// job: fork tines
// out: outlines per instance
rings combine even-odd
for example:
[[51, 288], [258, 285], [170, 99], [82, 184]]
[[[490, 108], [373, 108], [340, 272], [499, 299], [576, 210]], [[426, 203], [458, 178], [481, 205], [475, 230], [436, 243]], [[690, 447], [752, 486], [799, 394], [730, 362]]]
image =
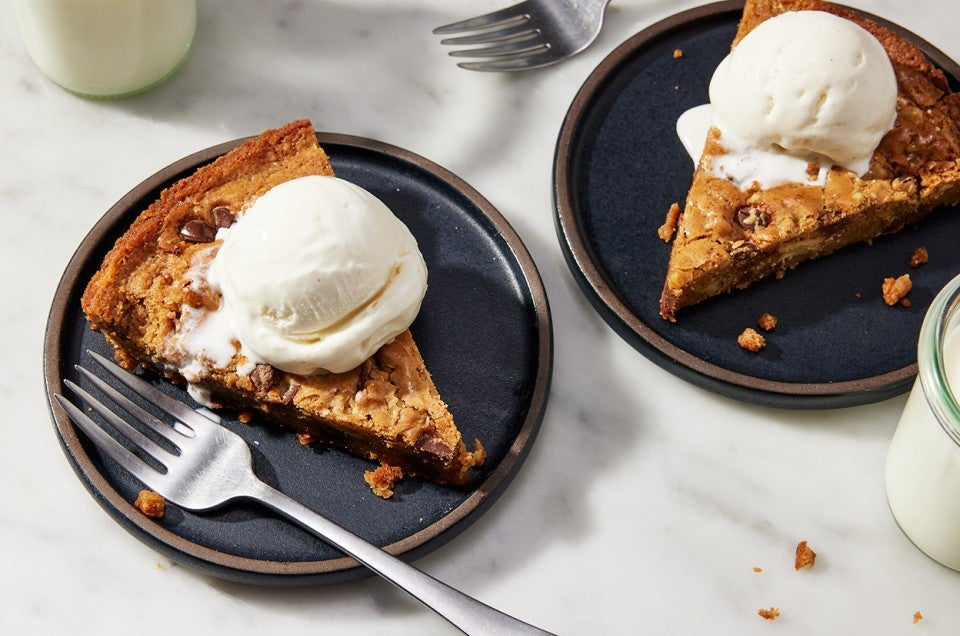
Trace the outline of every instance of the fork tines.
[[144, 399], [176, 419], [173, 425], [161, 420], [126, 396], [100, 377], [84, 367], [76, 365], [77, 371], [113, 403], [169, 444], [169, 448], [156, 442], [127, 421], [99, 399], [69, 379], [64, 379], [64, 383], [78, 398], [135, 447], [140, 449], [152, 462], [129, 449], [74, 403], [57, 393], [53, 397], [66, 411], [74, 423], [99, 447], [118, 463], [143, 482], [155, 480], [162, 474], [165, 461], [181, 453], [180, 445], [185, 437], [192, 437], [216, 425], [186, 405], [167, 395], [141, 378], [123, 369], [96, 353], [87, 351], [101, 367]]
[[450, 56], [482, 58], [479, 61], [458, 63], [461, 68], [480, 71], [518, 71], [538, 68], [559, 62], [581, 51], [591, 43], [599, 33], [605, 9], [610, 0], [525, 0], [518, 4], [494, 12], [442, 26], [434, 30], [435, 34], [456, 36], [443, 39], [442, 44], [476, 47], [450, 51]]
[[550, 52], [551, 44], [543, 40], [542, 30], [531, 13], [526, 10], [528, 2], [523, 3], [487, 14], [445, 25], [434, 29], [433, 34], [455, 36], [442, 39], [440, 44], [475, 48], [458, 48], [448, 53], [453, 57], [489, 58], [483, 61], [458, 63], [460, 67], [471, 70], [503, 71], [508, 70], [522, 70], [555, 61], [546, 57]]
[[497, 28], [507, 28], [530, 20], [530, 14], [524, 11], [523, 5], [528, 4], [524, 2], [517, 5], [486, 14], [467, 19], [435, 28], [432, 33], [443, 35]]

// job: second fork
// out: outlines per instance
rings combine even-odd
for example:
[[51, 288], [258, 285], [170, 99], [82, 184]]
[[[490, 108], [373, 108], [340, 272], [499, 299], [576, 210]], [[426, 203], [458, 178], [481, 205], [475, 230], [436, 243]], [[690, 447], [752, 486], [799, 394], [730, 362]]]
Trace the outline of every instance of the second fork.
[[477, 58], [481, 60], [457, 64], [462, 68], [480, 71], [518, 71], [538, 68], [559, 62], [585, 49], [597, 36], [602, 25], [604, 11], [610, 0], [526, 0], [517, 4], [498, 11], [438, 27], [432, 33], [453, 36], [442, 40], [441, 44], [474, 47], [455, 49], [448, 54], [454, 57]]

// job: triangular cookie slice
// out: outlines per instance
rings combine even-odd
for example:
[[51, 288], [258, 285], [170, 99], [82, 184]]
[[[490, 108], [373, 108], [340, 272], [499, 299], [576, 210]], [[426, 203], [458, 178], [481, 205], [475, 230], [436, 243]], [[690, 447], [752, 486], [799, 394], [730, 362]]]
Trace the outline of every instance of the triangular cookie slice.
[[389, 496], [391, 483], [402, 473], [420, 475], [441, 484], [464, 484], [470, 468], [483, 461], [482, 446], [468, 452], [446, 404], [442, 401], [408, 329], [358, 367], [345, 373], [305, 376], [289, 374], [262, 363], [253, 368], [238, 349], [229, 365], [222, 368], [203, 360], [192, 360], [178, 344], [184, 328], [184, 308], [217, 308], [220, 296], [192, 278], [191, 269], [210, 261], [220, 244], [214, 239], [216, 227], [231, 224], [235, 216], [272, 187], [300, 176], [334, 174], [326, 154], [319, 146], [312, 125], [304, 119], [261, 134], [166, 189], [115, 244], [85, 290], [81, 305], [93, 327], [103, 332], [125, 367], [152, 366], [176, 380], [186, 380], [193, 393], [215, 404], [235, 408], [245, 414], [256, 413], [299, 432], [303, 441], [320, 441], [381, 462], [392, 469], [369, 474], [367, 480], [378, 494]]
[[890, 30], [841, 7], [815, 0], [747, 0], [734, 45], [763, 21], [787, 11], [812, 10], [829, 12], [862, 26], [878, 40], [890, 58], [898, 84], [896, 121], [872, 156], [869, 171], [860, 179], [851, 171], [835, 167], [828, 173], [824, 187], [790, 183], [765, 190], [755, 187], [742, 190], [726, 179], [712, 175], [708, 168], [714, 158], [725, 153], [719, 129], [711, 128], [678, 224], [660, 301], [660, 315], [672, 322], [680, 309], [773, 275], [780, 276], [803, 261], [824, 255], [848, 245], [897, 231], [941, 205], [953, 205], [960, 201], [960, 96], [951, 93], [944, 74], [927, 60], [921, 51]]

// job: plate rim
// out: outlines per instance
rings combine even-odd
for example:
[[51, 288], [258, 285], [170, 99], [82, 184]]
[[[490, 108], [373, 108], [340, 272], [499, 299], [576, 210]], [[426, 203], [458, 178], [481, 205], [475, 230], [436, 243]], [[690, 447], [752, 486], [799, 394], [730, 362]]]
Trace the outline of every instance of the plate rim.
[[[833, 382], [788, 382], [761, 378], [730, 370], [709, 362], [666, 340], [621, 301], [615, 288], [608, 283], [591, 256], [592, 251], [583, 237], [581, 218], [573, 201], [570, 175], [575, 166], [573, 150], [585, 118], [601, 90], [633, 56], [674, 31], [695, 28], [698, 23], [727, 19], [742, 15], [744, 0], [722, 0], [672, 14], [629, 37], [598, 64], [580, 87], [565, 115], [555, 148], [553, 168], [554, 224], [564, 258], [580, 289], [608, 325], [634, 348], [659, 366], [694, 385], [737, 400], [781, 408], [808, 409], [838, 408], [873, 403], [908, 391], [917, 372], [916, 362], [882, 373], [863, 378]], [[960, 65], [924, 39], [901, 26], [866, 11], [834, 3], [878, 23], [912, 42], [935, 64], [955, 79], [960, 77]]]
[[[373, 575], [352, 557], [292, 562], [233, 555], [190, 541], [137, 511], [131, 502], [121, 495], [87, 455], [68, 415], [52, 396], [64, 390], [60, 375], [63, 331], [67, 323], [66, 308], [91, 251], [98, 248], [133, 204], [176, 180], [178, 176], [210, 162], [255, 136], [246, 136], [204, 148], [171, 163], [144, 179], [112, 205], [88, 232], [71, 257], [54, 292], [43, 341], [43, 377], [48, 410], [61, 448], [84, 486], [111, 517], [140, 540], [175, 561], [216, 578], [259, 585], [294, 586], [335, 584]], [[519, 270], [530, 297], [539, 350], [526, 415], [503, 458], [461, 503], [427, 526], [382, 548], [405, 560], [413, 560], [435, 550], [467, 528], [465, 520], [479, 517], [502, 493], [522, 466], [538, 433], [545, 415], [553, 371], [553, 327], [545, 286], [531, 254], [507, 219], [481, 194], [460, 177], [423, 156], [390, 143], [354, 135], [330, 132], [315, 132], [321, 146], [343, 146], [384, 156], [411, 165], [448, 185], [469, 202], [496, 230]]]

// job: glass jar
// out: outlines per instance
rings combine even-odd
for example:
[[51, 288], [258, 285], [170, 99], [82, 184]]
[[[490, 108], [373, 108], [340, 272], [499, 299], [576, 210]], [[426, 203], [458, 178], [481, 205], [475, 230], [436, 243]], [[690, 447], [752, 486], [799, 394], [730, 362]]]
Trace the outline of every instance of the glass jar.
[[40, 70], [61, 87], [80, 95], [98, 97], [117, 97], [141, 92], [159, 84], [175, 72], [186, 58], [195, 35], [197, 18], [196, 0], [15, 0], [16, 13], [27, 51]]
[[952, 388], [960, 388], [960, 275], [945, 286], [933, 301], [924, 319], [918, 342], [918, 375], [888, 450], [885, 473], [887, 499], [893, 515], [902, 530], [919, 549], [935, 560], [955, 570], [960, 570], [960, 406]]

